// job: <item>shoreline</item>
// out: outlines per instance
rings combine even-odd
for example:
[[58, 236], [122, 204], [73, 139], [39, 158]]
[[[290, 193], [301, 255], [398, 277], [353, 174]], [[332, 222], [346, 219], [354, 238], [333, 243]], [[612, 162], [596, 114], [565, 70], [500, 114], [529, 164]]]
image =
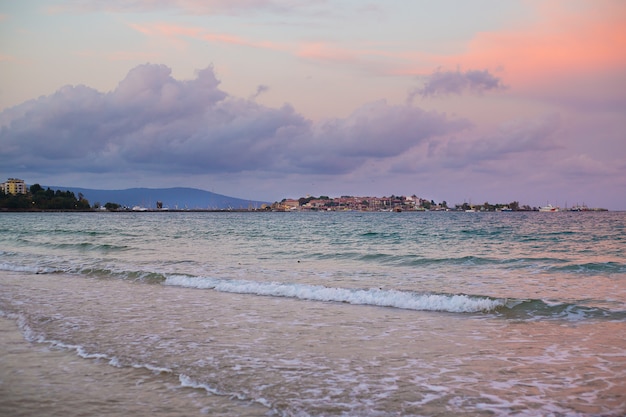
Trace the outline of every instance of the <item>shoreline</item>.
[[54, 416], [117, 415], [180, 417], [198, 415], [235, 416], [239, 415], [256, 416], [264, 415], [268, 410], [238, 404], [225, 397], [210, 394], [201, 389], [183, 387], [178, 379], [171, 375], [158, 374], [144, 369], [120, 368], [111, 365], [107, 362], [81, 358], [75, 352], [53, 348], [45, 343], [34, 343], [26, 340], [14, 319], [0, 315], [0, 415], [23, 417], [38, 415]]

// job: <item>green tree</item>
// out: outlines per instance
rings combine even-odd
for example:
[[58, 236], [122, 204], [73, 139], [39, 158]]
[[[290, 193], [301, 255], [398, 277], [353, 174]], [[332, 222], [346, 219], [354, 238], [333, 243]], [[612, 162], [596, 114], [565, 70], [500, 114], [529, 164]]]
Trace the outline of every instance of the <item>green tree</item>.
[[40, 184], [32, 184], [30, 188], [30, 193], [34, 195], [40, 192], [44, 191]]
[[107, 202], [104, 206], [107, 210], [112, 211], [118, 210], [120, 207], [120, 205], [116, 203]]

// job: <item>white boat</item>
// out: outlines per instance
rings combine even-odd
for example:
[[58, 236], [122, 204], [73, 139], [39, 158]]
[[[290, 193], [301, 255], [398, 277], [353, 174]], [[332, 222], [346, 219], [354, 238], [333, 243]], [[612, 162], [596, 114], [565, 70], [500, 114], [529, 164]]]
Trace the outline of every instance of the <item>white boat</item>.
[[540, 207], [539, 210], [541, 212], [558, 212], [560, 208], [556, 207], [555, 207], [550, 204], [546, 205], [548, 206]]

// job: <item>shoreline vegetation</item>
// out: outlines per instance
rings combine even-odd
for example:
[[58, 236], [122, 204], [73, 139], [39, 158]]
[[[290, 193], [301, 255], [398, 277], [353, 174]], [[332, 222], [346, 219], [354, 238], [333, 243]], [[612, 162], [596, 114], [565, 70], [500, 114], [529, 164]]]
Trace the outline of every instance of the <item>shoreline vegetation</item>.
[[367, 197], [345, 196], [334, 198], [326, 196], [315, 197], [309, 196], [296, 199], [287, 199], [271, 204], [264, 204], [259, 207], [237, 208], [200, 208], [170, 209], [158, 201], [155, 208], [148, 208], [139, 206], [125, 207], [113, 202], [108, 202], [102, 205], [99, 201], [91, 205], [82, 193], [75, 194], [69, 191], [45, 189], [38, 184], [33, 184], [25, 194], [15, 194], [0, 192], [0, 211], [5, 212], [193, 212], [307, 212], [325, 212], [329, 211], [340, 212], [354, 211], [365, 212], [423, 212], [427, 211], [478, 212], [506, 212], [521, 211], [525, 212], [536, 211], [552, 212], [565, 211], [569, 212], [590, 211], [609, 211], [603, 208], [589, 208], [585, 205], [576, 205], [570, 208], [561, 208], [548, 205], [544, 207], [533, 207], [514, 201], [507, 204], [500, 203], [492, 204], [487, 202], [477, 205], [464, 202], [450, 207], [446, 201], [439, 203], [414, 196]]
[[0, 190], [0, 209], [4, 211], [45, 211], [49, 210], [72, 211], [89, 211], [93, 208], [81, 193], [77, 197], [74, 193], [69, 191], [53, 190], [49, 188], [45, 189], [38, 184], [34, 184], [24, 193], [6, 193]]

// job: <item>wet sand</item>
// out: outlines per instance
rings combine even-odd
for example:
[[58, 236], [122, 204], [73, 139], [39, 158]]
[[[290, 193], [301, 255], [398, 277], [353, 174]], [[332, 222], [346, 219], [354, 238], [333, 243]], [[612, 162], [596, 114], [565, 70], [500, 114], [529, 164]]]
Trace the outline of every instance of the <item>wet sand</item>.
[[71, 351], [57, 350], [44, 344], [31, 343], [25, 340], [15, 321], [0, 316], [0, 416], [114, 416], [130, 415], [135, 416], [182, 416], [205, 415], [231, 416], [242, 415], [263, 415], [262, 409], [246, 406], [223, 397], [211, 395], [202, 390], [182, 387], [177, 379], [170, 375], [156, 374], [145, 369], [117, 368], [105, 362], [81, 358]]

